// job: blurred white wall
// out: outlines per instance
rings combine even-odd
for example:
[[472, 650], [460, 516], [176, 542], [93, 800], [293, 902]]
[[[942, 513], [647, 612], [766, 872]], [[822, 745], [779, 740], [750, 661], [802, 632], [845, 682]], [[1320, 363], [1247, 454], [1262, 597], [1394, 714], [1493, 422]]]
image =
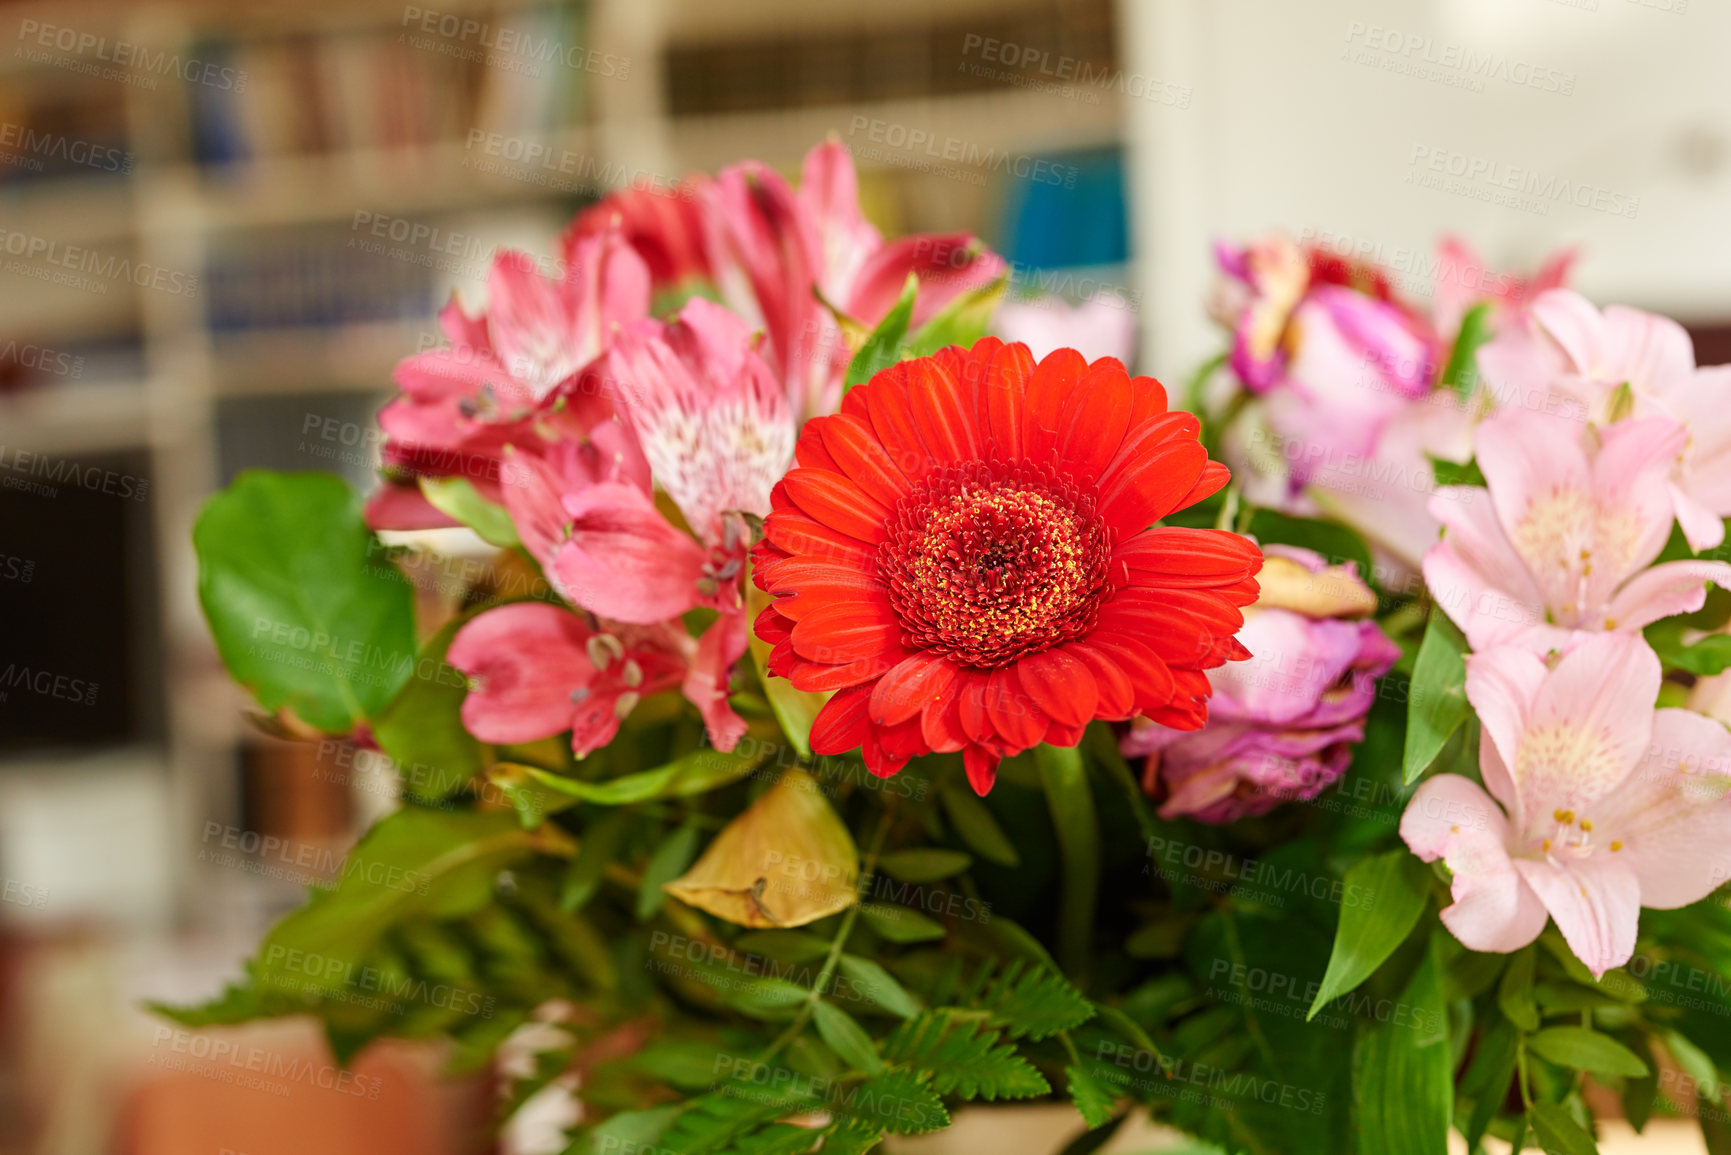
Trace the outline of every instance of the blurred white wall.
[[1153, 371], [1176, 376], [1220, 347], [1201, 309], [1212, 273], [1209, 242], [1273, 229], [1334, 233], [1418, 274], [1437, 234], [1455, 230], [1472, 240], [1493, 266], [1527, 268], [1557, 245], [1581, 245], [1576, 285], [1601, 303], [1627, 302], [1693, 320], [1731, 319], [1731, 86], [1724, 63], [1731, 46], [1731, 2], [1703, 0], [1119, 0], [1124, 70], [1192, 88], [1189, 107], [1126, 100], [1135, 239]]

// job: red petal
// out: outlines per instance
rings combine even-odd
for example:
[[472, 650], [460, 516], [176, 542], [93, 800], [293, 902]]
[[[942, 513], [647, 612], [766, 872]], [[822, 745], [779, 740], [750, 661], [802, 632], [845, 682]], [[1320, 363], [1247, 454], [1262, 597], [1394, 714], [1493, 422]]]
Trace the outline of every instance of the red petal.
[[921, 653], [905, 659], [885, 674], [877, 683], [871, 703], [871, 715], [874, 722], [883, 725], [898, 725], [915, 716], [929, 703], [947, 694], [953, 685], [959, 672], [956, 666], [942, 655]]
[[1144, 711], [1151, 705], [1163, 704], [1172, 698], [1175, 675], [1148, 645], [1132, 637], [1097, 631], [1089, 636], [1086, 644], [1100, 651], [1127, 675], [1134, 689], [1137, 708]]
[[1109, 720], [1121, 720], [1130, 716], [1135, 710], [1135, 690], [1129, 675], [1105, 653], [1083, 641], [1073, 641], [1061, 647], [1063, 651], [1084, 664], [1095, 681], [1098, 698], [1096, 714]]
[[781, 613], [777, 605], [773, 603], [766, 606], [757, 616], [754, 622], [754, 629], [757, 637], [766, 643], [773, 646], [791, 638], [792, 622]]
[[819, 429], [820, 422], [811, 422], [802, 430], [795, 447], [795, 455], [797, 464], [802, 467], [822, 469], [837, 473], [842, 472], [825, 445]]
[[865, 741], [861, 744], [861, 753], [869, 772], [880, 778], [887, 778], [899, 772], [905, 765], [911, 755], [896, 756], [888, 753], [881, 740], [881, 731], [874, 727], [869, 730]]
[[1130, 379], [1134, 398], [1132, 408], [1131, 425], [1132, 429], [1143, 421], [1167, 411], [1168, 401], [1165, 389], [1158, 380], [1151, 377], [1140, 376]]
[[1084, 724], [1093, 718], [1098, 701], [1098, 689], [1086, 665], [1056, 648], [1024, 656], [1014, 664], [1022, 687], [1037, 706], [1058, 723], [1071, 726]]
[[816, 753], [829, 755], [842, 754], [862, 745], [871, 731], [867, 708], [871, 687], [867, 685], [844, 690], [836, 694], [819, 712], [814, 720], [810, 735], [811, 748]]
[[952, 752], [963, 749], [968, 743], [967, 735], [962, 728], [959, 715], [960, 701], [959, 695], [952, 692], [928, 703], [921, 714], [922, 732], [927, 743], [935, 752]]
[[987, 362], [977, 391], [978, 409], [989, 432], [988, 440], [990, 452], [996, 459], [1010, 461], [1022, 458], [1026, 418], [1025, 395], [1026, 382], [1033, 369], [1032, 359], [1025, 345], [1000, 346]]
[[869, 573], [876, 570], [876, 549], [858, 539], [821, 523], [794, 509], [773, 511], [765, 520], [765, 536], [770, 542], [792, 555], [856, 567]]
[[1217, 462], [1209, 461], [1196, 485], [1181, 497], [1169, 512], [1175, 512], [1189, 507], [1211, 496], [1230, 482], [1230, 472], [1227, 467]]
[[900, 648], [901, 625], [886, 599], [862, 598], [857, 600], [820, 607], [798, 621], [794, 627], [792, 637], [796, 651], [808, 660], [833, 664], [842, 664]]
[[1025, 403], [1025, 423], [1022, 434], [1023, 457], [1037, 461], [1049, 461], [1056, 451], [1062, 430], [1065, 411], [1075, 392], [1078, 383], [1087, 370], [1087, 362], [1075, 349], [1058, 349], [1041, 361], [1034, 370], [1028, 385]]
[[969, 745], [964, 751], [964, 764], [969, 783], [978, 795], [983, 797], [990, 793], [995, 783], [995, 772], [999, 759], [998, 755], [979, 745]]
[[792, 591], [777, 604], [785, 616], [796, 621], [825, 606], [843, 601], [883, 596], [886, 588], [876, 578], [849, 567], [799, 561], [787, 563], [778, 571], [775, 592]]
[[878, 544], [887, 539], [888, 511], [839, 473], [806, 469], [794, 469], [784, 480], [789, 495], [805, 513], [822, 523], [865, 542]]
[[1221, 530], [1174, 527], [1157, 527], [1137, 534], [1121, 542], [1114, 551], [1113, 558], [1128, 563], [1135, 584], [1169, 588], [1222, 586], [1258, 572], [1262, 562], [1262, 553], [1248, 538]]
[[851, 662], [832, 664], [803, 660], [796, 657], [789, 665], [784, 677], [797, 689], [810, 692], [821, 692], [841, 689], [873, 681], [895, 665], [902, 657], [901, 650], [868, 656]]
[[821, 426], [824, 442], [838, 468], [870, 497], [888, 509], [892, 509], [908, 491], [907, 479], [885, 450], [869, 422], [843, 413], [811, 422], [807, 427]]
[[919, 718], [915, 717], [903, 723], [887, 727], [874, 725], [874, 735], [886, 755], [893, 759], [901, 759], [904, 763], [907, 758], [931, 752], [925, 741]]
[[1017, 749], [1025, 749], [1040, 743], [1051, 720], [1022, 688], [1013, 666], [1005, 666], [992, 671], [985, 695], [985, 705], [989, 722], [1000, 738]]
[[963, 670], [956, 692], [958, 703], [958, 716], [964, 733], [974, 741], [984, 740], [992, 734], [985, 706], [985, 695], [989, 682], [989, 675], [981, 671]]
[[1127, 436], [1117, 457], [1098, 484], [1099, 516], [1122, 537], [1133, 535], [1172, 511], [1179, 498], [1193, 487], [1207, 461], [1205, 449], [1193, 439], [1162, 444], [1148, 437], [1139, 445], [1136, 431]]
[[1065, 465], [1078, 485], [1092, 485], [1120, 448], [1129, 425], [1132, 396], [1127, 375], [1116, 361], [1108, 359], [1108, 363], [1089, 370], [1071, 395], [1063, 421], [1058, 450], [1060, 465]]
[[930, 458], [913, 422], [908, 394], [905, 363], [898, 363], [883, 371], [868, 384], [853, 391], [864, 395], [873, 428], [890, 459], [911, 482], [923, 477], [931, 467]]
[[934, 363], [929, 361], [908, 362], [909, 395], [914, 423], [932, 459], [941, 464], [975, 460], [980, 457], [972, 415], [964, 410], [956, 381]]

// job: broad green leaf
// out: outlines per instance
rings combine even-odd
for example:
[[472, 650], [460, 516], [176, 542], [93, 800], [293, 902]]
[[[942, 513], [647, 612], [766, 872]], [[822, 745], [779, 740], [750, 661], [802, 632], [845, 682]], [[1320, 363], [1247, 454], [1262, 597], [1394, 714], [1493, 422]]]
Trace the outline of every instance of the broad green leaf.
[[851, 360], [846, 373], [845, 388], [849, 389], [870, 380], [875, 374], [898, 361], [911, 318], [918, 286], [918, 277], [910, 271], [899, 298]]
[[1409, 693], [1406, 741], [1403, 762], [1403, 781], [1409, 785], [1424, 774], [1455, 730], [1464, 722], [1470, 709], [1465, 694], [1464, 637], [1441, 609], [1433, 607], [1416, 663]]
[[1065, 972], [1080, 979], [1089, 967], [1101, 870], [1101, 834], [1088, 778], [1078, 749], [1041, 745], [1035, 748], [1035, 759], [1056, 833], [1062, 866], [1058, 951]]
[[1008, 284], [1008, 277], [1000, 277], [987, 285], [961, 294], [923, 326], [908, 340], [906, 354], [915, 357], [929, 356], [951, 345], [969, 348], [988, 332], [992, 316], [1005, 294]]
[[861, 908], [861, 914], [871, 928], [886, 940], [896, 943], [911, 943], [942, 939], [947, 933], [943, 925], [909, 908], [887, 903], [866, 903]]
[[225, 666], [271, 712], [287, 707], [306, 724], [328, 733], [347, 733], [361, 720], [378, 716], [417, 667], [412, 591], [363, 519], [361, 498], [343, 480], [327, 474], [249, 470], [205, 505], [192, 532], [199, 565], [199, 599]]
[[1604, 1034], [1580, 1026], [1560, 1026], [1537, 1031], [1526, 1040], [1526, 1046], [1533, 1053], [1549, 1061], [1565, 1067], [1611, 1076], [1641, 1077], [1648, 1073], [1648, 1067], [1637, 1055], [1622, 1044]]
[[1493, 1016], [1493, 1021], [1479, 1038], [1471, 1064], [1462, 1080], [1460, 1088], [1463, 1095], [1473, 1101], [1473, 1111], [1461, 1130], [1470, 1148], [1476, 1148], [1504, 1102], [1517, 1066], [1519, 1047], [1519, 1036], [1515, 1027], [1507, 1018]]
[[[809, 989], [784, 979], [769, 977], [759, 977], [737, 985], [727, 1001], [749, 1013], [784, 1012], [809, 1000], [811, 996]], [[780, 1017], [773, 1014], [766, 1017]]]
[[934, 882], [961, 873], [971, 865], [971, 856], [961, 852], [928, 848], [897, 851], [885, 854], [879, 860], [879, 869], [884, 873], [905, 882], [922, 883]]
[[870, 1037], [860, 1024], [839, 1007], [821, 999], [813, 1004], [813, 1017], [820, 1036], [835, 1054], [854, 1069], [870, 1074], [877, 1074], [883, 1070], [883, 1063]]
[[566, 777], [534, 767], [522, 767], [527, 775], [552, 789], [582, 800], [603, 805], [627, 805], [659, 799], [696, 795], [724, 786], [747, 775], [765, 760], [771, 751], [766, 744], [754, 743], [750, 751], [725, 753], [706, 747], [691, 751], [656, 769], [595, 782]]
[[696, 854], [699, 837], [696, 827], [684, 824], [671, 832], [659, 845], [646, 864], [637, 898], [636, 915], [639, 921], [646, 921], [661, 909], [668, 897], [662, 885], [680, 876], [688, 867]]
[[292, 990], [340, 988], [343, 975], [394, 925], [413, 916], [456, 918], [481, 910], [493, 902], [497, 873], [541, 846], [539, 835], [522, 829], [512, 813], [447, 812], [406, 807], [377, 822], [348, 855], [337, 889], [317, 895], [307, 906], [288, 915], [267, 934], [260, 947], [255, 972], [261, 982]]
[[1648, 1035], [1635, 1036], [1635, 1041], [1631, 1047], [1647, 1066], [1649, 1073], [1644, 1077], [1625, 1078], [1621, 1097], [1625, 1118], [1637, 1132], [1642, 1131], [1651, 1115], [1658, 1091], [1658, 1065], [1648, 1040]]
[[735, 949], [751, 954], [764, 956], [783, 962], [797, 963], [814, 961], [827, 955], [832, 947], [830, 942], [806, 931], [776, 929], [753, 931], [740, 936], [733, 944]]
[[464, 622], [461, 618], [446, 625], [423, 647], [413, 675], [372, 723], [375, 739], [401, 770], [405, 790], [417, 798], [442, 802], [481, 772], [482, 746], [463, 727], [459, 711], [467, 692], [467, 677], [445, 660], [450, 641]]
[[1317, 552], [1332, 564], [1355, 562], [1361, 577], [1368, 577], [1373, 571], [1369, 548], [1360, 535], [1343, 525], [1332, 521], [1296, 517], [1265, 508], [1256, 508], [1245, 531], [1264, 545], [1272, 543], [1300, 546]]
[[1019, 866], [1019, 858], [1014, 847], [985, 802], [969, 788], [951, 780], [939, 788], [942, 803], [962, 841], [979, 857], [1006, 867]]
[[1538, 1030], [1540, 1021], [1533, 993], [1533, 981], [1536, 959], [1536, 948], [1530, 945], [1510, 955], [1509, 963], [1498, 985], [1498, 1005], [1504, 1015], [1522, 1031], [1529, 1032]]
[[481, 496], [469, 480], [458, 477], [441, 478], [423, 477], [418, 480], [422, 493], [434, 507], [471, 529], [487, 543], [502, 548], [512, 548], [522, 543], [506, 508]]
[[1647, 627], [1644, 634], [1662, 661], [1699, 676], [1718, 675], [1731, 666], [1731, 635], [1715, 634], [1703, 638], [1691, 645], [1683, 643], [1683, 635], [1687, 626], [1684, 617], [1675, 617], [1663, 620]]
[[1396, 1001], [1411, 1012], [1405, 1017], [1390, 1015], [1386, 1021], [1360, 1022], [1353, 1058], [1354, 1124], [1358, 1139], [1357, 1150], [1385, 1155], [1446, 1155], [1453, 1107], [1453, 1060], [1447, 1028], [1447, 1008], [1443, 997], [1436, 949], [1427, 945], [1424, 957]]
[[684, 1104], [671, 1104], [648, 1109], [622, 1112], [607, 1119], [589, 1132], [589, 1144], [585, 1149], [593, 1155], [613, 1155], [618, 1152], [638, 1150], [652, 1151], [655, 1143], [684, 1108]]
[[1548, 1155], [1597, 1155], [1598, 1149], [1593, 1137], [1582, 1128], [1565, 1106], [1551, 1103], [1536, 1103], [1528, 1110], [1528, 1120], [1533, 1132], [1533, 1136]]
[[1328, 967], [1308, 1015], [1312, 1019], [1328, 1002], [1358, 986], [1373, 973], [1406, 938], [1423, 912], [1430, 890], [1431, 873], [1429, 868], [1404, 848], [1362, 860], [1346, 872], [1340, 918]]
[[922, 1010], [919, 1002], [882, 966], [876, 962], [856, 955], [842, 954], [839, 960], [840, 969], [852, 983], [850, 993], [901, 1018], [911, 1018]]
[[1474, 305], [1463, 317], [1457, 335], [1439, 381], [1441, 387], [1454, 389], [1462, 398], [1470, 396], [1478, 380], [1475, 361], [1478, 349], [1492, 337], [1491, 310], [1488, 303]]

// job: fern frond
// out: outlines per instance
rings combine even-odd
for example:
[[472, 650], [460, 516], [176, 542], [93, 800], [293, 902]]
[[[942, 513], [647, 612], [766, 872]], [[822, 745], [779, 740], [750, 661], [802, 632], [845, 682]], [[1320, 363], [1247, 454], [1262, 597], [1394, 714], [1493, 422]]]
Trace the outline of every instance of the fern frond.
[[975, 1018], [961, 1018], [948, 1011], [926, 1012], [899, 1025], [884, 1043], [884, 1058], [930, 1074], [930, 1085], [941, 1094], [956, 1094], [965, 1099], [983, 1098], [987, 1100], [1029, 1098], [1048, 1093], [1051, 1088], [1042, 1075], [995, 1032]]

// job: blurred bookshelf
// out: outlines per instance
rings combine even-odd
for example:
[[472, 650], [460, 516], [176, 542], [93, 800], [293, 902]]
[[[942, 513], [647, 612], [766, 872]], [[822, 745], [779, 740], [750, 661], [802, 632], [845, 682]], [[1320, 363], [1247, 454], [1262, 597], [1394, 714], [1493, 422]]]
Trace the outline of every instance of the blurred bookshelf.
[[[752, 155], [793, 174], [810, 145], [833, 132], [855, 152], [867, 213], [886, 231], [971, 229], [1004, 248], [1061, 264], [1076, 222], [1116, 213], [1118, 246], [1083, 245], [1072, 263], [1123, 264], [1122, 195], [1081, 190], [1067, 202], [1010, 175], [1003, 159], [1115, 156], [1122, 134], [1122, 94], [1109, 81], [1050, 90], [1052, 62], [1108, 77], [1116, 55], [1111, 0], [891, 0], [871, 10], [773, 0], [718, 4], [705, 0], [441, 0], [437, 7], [372, 0], [271, 5], [258, 0], [168, 0], [148, 6], [102, 1], [0, 4], [0, 22], [21, 48], [0, 58], [0, 446], [82, 464], [123, 459], [149, 484], [123, 568], [94, 596], [125, 603], [129, 577], [155, 604], [129, 613], [117, 648], [124, 723], [99, 735], [79, 717], [47, 731], [14, 725], [20, 701], [0, 702], [0, 777], [112, 754], [159, 790], [174, 827], [165, 841], [175, 923], [189, 927], [210, 919], [212, 880], [196, 860], [203, 822], [294, 823], [307, 806], [269, 804], [254, 786], [271, 745], [245, 723], [246, 697], [228, 683], [199, 615], [189, 530], [205, 498], [243, 467], [334, 469], [364, 487], [372, 441], [336, 460], [305, 449], [300, 433], [313, 420], [366, 428], [401, 357], [439, 340], [435, 312], [455, 291], [478, 303], [491, 251], [506, 245], [548, 256], [571, 213], [613, 185], [644, 178], [663, 184]], [[60, 548], [46, 526], [31, 613], [77, 614], [72, 585], [51, 583], [48, 562]], [[960, 164], [878, 140], [914, 130], [963, 154]], [[986, 43], [1037, 46], [1044, 59], [983, 63]], [[70, 506], [0, 488], [0, 521], [19, 503]], [[558, 164], [514, 160], [529, 145]]]

